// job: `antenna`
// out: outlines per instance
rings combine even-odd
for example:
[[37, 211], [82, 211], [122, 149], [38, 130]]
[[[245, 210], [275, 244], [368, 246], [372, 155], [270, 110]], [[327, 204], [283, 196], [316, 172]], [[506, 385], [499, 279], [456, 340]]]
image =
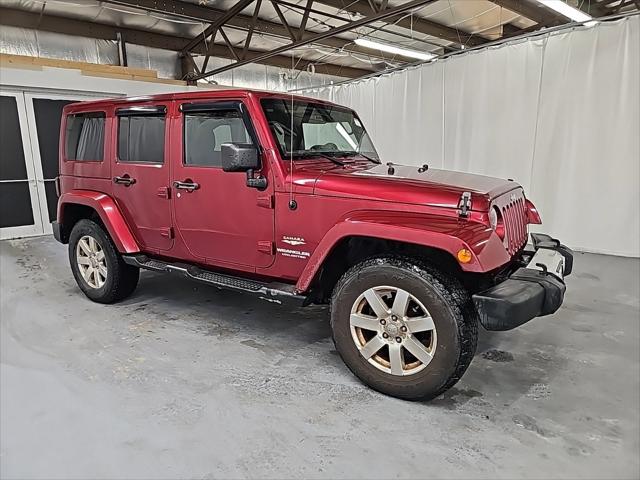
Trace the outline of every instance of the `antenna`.
[[[290, 121], [290, 143], [289, 148], [290, 160], [290, 167], [289, 176], [290, 180], [289, 191], [289, 209], [293, 211], [297, 209], [297, 203], [294, 197], [293, 184], [293, 171], [294, 167], [293, 156], [293, 145], [294, 137], [293, 139], [294, 127], [294, 95], [292, 91], [290, 94], [291, 98]], [[293, 74], [295, 67], [294, 49], [291, 52], [291, 71], [289, 76], [292, 88], [294, 85], [295, 79]], [[288, 89], [293, 91], [293, 88]]]

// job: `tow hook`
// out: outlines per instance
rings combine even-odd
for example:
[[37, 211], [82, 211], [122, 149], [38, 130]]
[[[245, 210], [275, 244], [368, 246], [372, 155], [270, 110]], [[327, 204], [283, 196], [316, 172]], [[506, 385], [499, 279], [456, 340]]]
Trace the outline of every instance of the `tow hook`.
[[471, 197], [471, 192], [463, 192], [460, 199], [458, 207], [459, 208], [458, 212], [460, 217], [466, 218], [470, 215], [470, 211], [472, 206]]

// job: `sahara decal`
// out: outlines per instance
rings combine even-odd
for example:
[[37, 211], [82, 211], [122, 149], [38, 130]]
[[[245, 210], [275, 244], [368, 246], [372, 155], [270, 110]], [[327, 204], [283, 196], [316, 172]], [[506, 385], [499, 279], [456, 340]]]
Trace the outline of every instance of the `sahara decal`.
[[305, 239], [301, 237], [289, 236], [283, 236], [282, 239], [283, 242], [293, 246], [303, 245], [307, 244], [306, 243]]

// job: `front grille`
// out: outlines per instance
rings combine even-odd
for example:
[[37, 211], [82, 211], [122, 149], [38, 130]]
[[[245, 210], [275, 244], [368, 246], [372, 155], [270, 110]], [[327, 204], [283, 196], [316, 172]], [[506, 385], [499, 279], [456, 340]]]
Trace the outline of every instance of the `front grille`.
[[528, 237], [527, 224], [528, 226], [525, 199], [522, 190], [518, 190], [514, 193], [512, 192], [507, 194], [496, 203], [502, 213], [505, 229], [505, 236], [504, 243], [510, 255], [514, 254], [526, 244]]

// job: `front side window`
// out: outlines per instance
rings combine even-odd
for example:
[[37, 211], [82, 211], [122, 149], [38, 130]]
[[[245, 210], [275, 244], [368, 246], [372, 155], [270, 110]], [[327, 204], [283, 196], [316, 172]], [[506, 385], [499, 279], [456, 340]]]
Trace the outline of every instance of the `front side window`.
[[272, 133], [278, 144], [281, 154], [285, 158], [301, 158], [325, 155], [340, 157], [361, 155], [378, 161], [378, 155], [369, 136], [355, 112], [347, 108], [312, 102], [284, 99], [269, 99], [260, 100]]
[[105, 120], [106, 116], [104, 112], [89, 112], [80, 114], [68, 115], [66, 120], [65, 143], [65, 156], [67, 160], [82, 161], [102, 161], [104, 153], [104, 142]]
[[122, 162], [149, 163], [164, 163], [165, 126], [165, 119], [164, 115], [122, 115], [118, 117], [118, 159]]
[[234, 143], [249, 144], [253, 143], [239, 110], [235, 109], [226, 109], [201, 112], [186, 113], [184, 117], [184, 164], [196, 166], [221, 167], [221, 145], [225, 143]]

